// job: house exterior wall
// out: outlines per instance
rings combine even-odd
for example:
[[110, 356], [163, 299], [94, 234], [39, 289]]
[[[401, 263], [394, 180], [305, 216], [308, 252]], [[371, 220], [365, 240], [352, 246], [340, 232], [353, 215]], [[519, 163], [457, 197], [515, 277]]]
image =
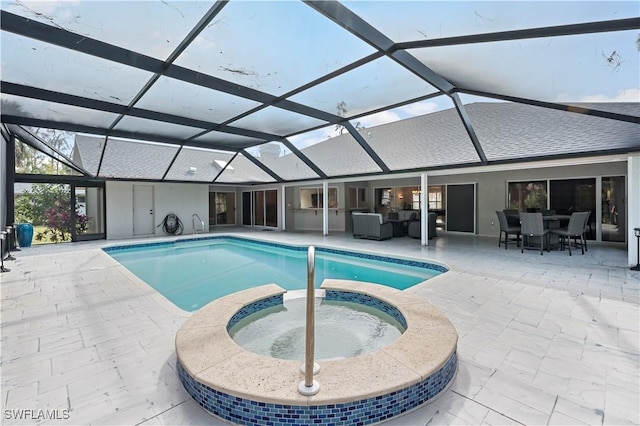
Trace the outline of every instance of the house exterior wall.
[[[292, 216], [293, 227], [289, 230], [323, 231], [323, 209], [301, 208], [300, 189], [305, 188], [322, 188], [322, 183], [291, 187], [289, 193], [292, 200], [287, 200], [287, 205], [291, 204], [291, 209], [287, 211], [287, 216]], [[333, 183], [329, 182], [329, 188], [337, 187], [338, 191], [338, 209], [329, 209], [328, 224], [329, 231], [338, 231], [345, 232], [346, 218], [349, 212], [345, 209], [346, 205], [346, 188], [344, 183], [340, 182]]]
[[477, 234], [487, 236], [499, 235], [499, 226], [495, 211], [506, 208], [507, 198], [507, 182], [516, 181], [555, 179], [563, 179], [604, 176], [627, 176], [627, 166], [625, 162], [614, 162], [613, 163], [541, 168], [528, 168], [524, 164], [523, 169], [485, 173], [464, 174], [441, 176], [429, 176], [429, 185], [439, 185], [461, 183], [477, 183]]
[[[154, 188], [154, 220], [156, 225], [160, 223], [168, 213], [175, 213], [184, 225], [184, 234], [193, 233], [192, 220], [192, 214], [198, 214], [201, 219], [205, 221], [205, 230], [208, 229], [208, 185], [198, 184], [156, 183], [151, 184]], [[139, 183], [133, 182], [106, 181], [106, 195], [107, 239], [120, 239], [133, 238], [133, 186]], [[163, 229], [155, 227], [155, 236], [164, 236]]]

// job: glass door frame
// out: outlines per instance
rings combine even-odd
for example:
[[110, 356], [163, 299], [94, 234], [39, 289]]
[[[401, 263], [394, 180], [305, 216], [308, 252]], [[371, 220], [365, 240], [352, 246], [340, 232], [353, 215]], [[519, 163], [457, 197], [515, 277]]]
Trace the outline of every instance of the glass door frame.
[[71, 242], [106, 239], [107, 221], [106, 212], [107, 210], [106, 181], [102, 179], [93, 179], [82, 176], [64, 175], [51, 175], [19, 174], [15, 173], [14, 183], [33, 183], [60, 184], [69, 185], [71, 193], [70, 197], [71, 207], [75, 208], [76, 202], [75, 191], [76, 187], [81, 187], [102, 188], [102, 200], [104, 224], [103, 225], [103, 232], [90, 234], [78, 234], [76, 230], [76, 221], [75, 214], [71, 214], [72, 220], [72, 231]]
[[[546, 208], [549, 209], [551, 204], [551, 182], [556, 181], [562, 181], [595, 179], [595, 237], [592, 241], [600, 243], [602, 242], [614, 244], [626, 244], [628, 236], [625, 232], [625, 241], [613, 241], [603, 240], [602, 235], [602, 221], [603, 217], [602, 204], [602, 179], [609, 178], [624, 177], [624, 193], [625, 200], [628, 199], [629, 184], [627, 176], [623, 175], [608, 175], [569, 176], [558, 178], [547, 178], [515, 179], [506, 181], [506, 205], [509, 206], [509, 183], [514, 183], [546, 181], [547, 188], [546, 201]], [[625, 216], [625, 221], [624, 226], [628, 228], [628, 217]]]
[[88, 241], [93, 240], [106, 239], [106, 187], [105, 182], [87, 182], [83, 183], [71, 183], [71, 205], [73, 209], [77, 205], [76, 195], [76, 187], [87, 188], [99, 188], [103, 190], [101, 191], [102, 197], [102, 204], [103, 208], [102, 215], [103, 220], [102, 227], [103, 232], [79, 234], [77, 232], [77, 216], [74, 214], [71, 215], [72, 219], [72, 241]]
[[[210, 226], [235, 226], [237, 223], [237, 199], [238, 199], [236, 191], [210, 191], [209, 193], [213, 198], [213, 204], [214, 216], [209, 218], [210, 222]], [[218, 194], [227, 194], [227, 199], [225, 203], [227, 210], [225, 213], [227, 213], [227, 223], [218, 223], [218, 202], [217, 200]], [[233, 194], [233, 214], [229, 216], [229, 209], [228, 194]], [[233, 223], [229, 223], [229, 217], [233, 217]], [[211, 219], [213, 219], [213, 223], [211, 223]]]

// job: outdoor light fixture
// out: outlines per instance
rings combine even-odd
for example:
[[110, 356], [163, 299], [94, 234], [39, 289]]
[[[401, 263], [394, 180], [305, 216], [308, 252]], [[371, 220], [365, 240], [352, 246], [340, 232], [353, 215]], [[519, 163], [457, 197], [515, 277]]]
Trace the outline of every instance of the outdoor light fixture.
[[6, 231], [2, 231], [0, 234], [0, 272], [9, 272], [10, 270], [4, 267], [4, 261], [3, 248], [6, 235]]
[[14, 252], [21, 251], [21, 250], [18, 246], [17, 241], [17, 237], [18, 223], [13, 222], [12, 244], [12, 248]]
[[7, 249], [8, 253], [7, 260], [15, 260], [15, 259], [11, 254], [12, 239], [13, 231], [11, 226], [6, 226], [7, 242]]
[[637, 265], [629, 269], [636, 271], [640, 271], [640, 228], [634, 228], [634, 233], [637, 240]]
[[191, 174], [196, 174], [197, 170], [197, 168], [195, 167], [190, 167], [188, 171]]

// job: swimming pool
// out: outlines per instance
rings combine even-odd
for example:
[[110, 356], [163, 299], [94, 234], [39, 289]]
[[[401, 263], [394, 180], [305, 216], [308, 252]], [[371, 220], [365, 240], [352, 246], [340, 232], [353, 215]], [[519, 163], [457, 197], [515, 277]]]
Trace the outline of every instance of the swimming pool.
[[[306, 247], [259, 241], [229, 236], [194, 238], [155, 243], [108, 247], [103, 250], [136, 275], [180, 308], [189, 311], [193, 311], [220, 297], [242, 290], [265, 284], [274, 283], [287, 290], [303, 289], [306, 284]], [[318, 288], [325, 278], [356, 280], [380, 284], [403, 290], [448, 270], [443, 266], [431, 263], [316, 247], [316, 284]]]

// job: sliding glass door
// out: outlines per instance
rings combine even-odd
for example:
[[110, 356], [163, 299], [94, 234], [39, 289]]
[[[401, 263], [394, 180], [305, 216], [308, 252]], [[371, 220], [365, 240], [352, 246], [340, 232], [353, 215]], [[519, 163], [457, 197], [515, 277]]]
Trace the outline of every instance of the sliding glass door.
[[601, 196], [602, 208], [602, 217], [601, 221], [602, 233], [602, 241], [624, 242], [626, 237], [626, 205], [625, 176], [618, 176], [616, 177], [602, 177], [602, 184]]
[[592, 241], [596, 239], [596, 178], [585, 178], [583, 179], [574, 179], [552, 180], [549, 183], [549, 208], [559, 214], [570, 214], [574, 212], [587, 211], [591, 212], [587, 227], [586, 238]]
[[242, 209], [243, 225], [251, 226], [270, 227], [278, 227], [278, 203], [277, 190], [257, 190], [255, 191], [247, 191], [243, 192], [242, 201]]
[[236, 208], [235, 204], [236, 196], [235, 192], [209, 192], [209, 225], [210, 227], [222, 225], [236, 225]]

